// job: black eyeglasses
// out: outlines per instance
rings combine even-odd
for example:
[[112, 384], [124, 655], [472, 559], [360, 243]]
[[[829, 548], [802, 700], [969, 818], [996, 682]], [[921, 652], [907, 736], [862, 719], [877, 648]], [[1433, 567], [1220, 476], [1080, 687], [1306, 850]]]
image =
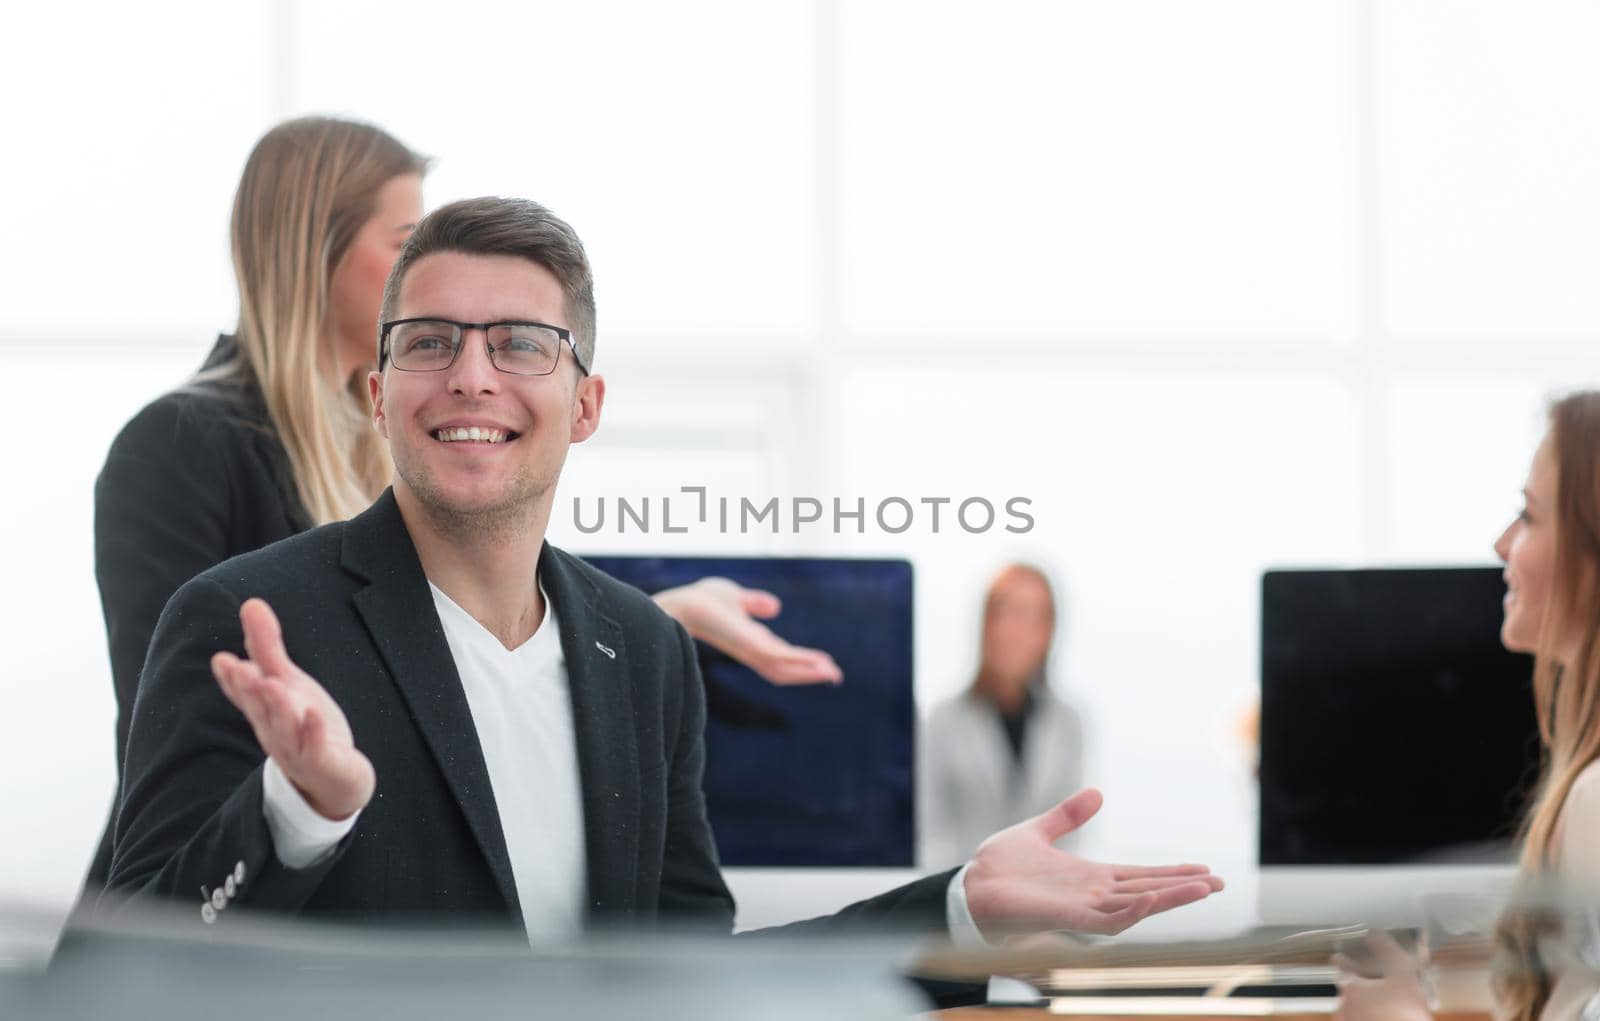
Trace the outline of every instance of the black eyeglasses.
[[562, 344], [571, 349], [574, 362], [584, 375], [590, 374], [580, 357], [570, 329], [529, 321], [506, 321], [490, 323], [467, 323], [431, 318], [409, 318], [382, 323], [380, 337], [380, 369], [386, 358], [402, 371], [439, 371], [450, 367], [461, 349], [466, 330], [485, 331], [488, 356], [498, 371], [521, 375], [548, 375], [556, 369]]

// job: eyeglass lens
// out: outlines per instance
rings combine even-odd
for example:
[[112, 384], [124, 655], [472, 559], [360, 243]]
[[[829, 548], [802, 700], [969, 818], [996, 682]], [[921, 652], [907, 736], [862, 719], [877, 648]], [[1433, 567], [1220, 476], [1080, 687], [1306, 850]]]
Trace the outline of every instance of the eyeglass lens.
[[[560, 336], [553, 330], [542, 326], [510, 324], [494, 324], [487, 328], [487, 342], [491, 359], [496, 368], [511, 373], [531, 375], [547, 374], [553, 371], [559, 356]], [[413, 371], [443, 370], [452, 363], [463, 340], [463, 332], [457, 324], [447, 322], [415, 321], [396, 325], [390, 332], [390, 356], [398, 368]]]

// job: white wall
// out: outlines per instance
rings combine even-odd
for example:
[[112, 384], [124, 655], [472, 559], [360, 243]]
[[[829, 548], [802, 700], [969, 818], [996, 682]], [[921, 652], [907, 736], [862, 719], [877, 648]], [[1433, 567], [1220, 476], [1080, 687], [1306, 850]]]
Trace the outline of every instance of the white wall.
[[1578, 2], [1219, 1], [628, 3], [254, 3], [33, 4], [0, 75], [6, 246], [0, 247], [0, 347], [13, 409], [0, 522], [8, 584], [0, 599], [0, 812], [0, 899], [66, 909], [110, 798], [111, 696], [89, 546], [89, 486], [114, 430], [140, 403], [181, 379], [233, 315], [225, 235], [229, 195], [252, 140], [279, 117], [314, 111], [365, 116], [438, 158], [428, 202], [493, 191], [538, 197], [572, 221], [588, 242], [600, 285], [600, 368], [612, 383], [602, 434], [572, 457], [561, 498], [667, 496], [690, 484], [735, 497], [1029, 496], [1038, 527], [1026, 536], [915, 527], [902, 535], [580, 536], [558, 515], [555, 536], [578, 549], [883, 554], [911, 557], [918, 569], [918, 695], [925, 706], [958, 690], [973, 666], [980, 587], [1006, 557], [1038, 558], [1064, 582], [1066, 615], [1055, 679], [1091, 721], [1088, 775], [1110, 798], [1082, 847], [1096, 856], [1209, 860], [1239, 882], [1183, 924], [1221, 926], [1249, 921], [1254, 809], [1248, 775], [1229, 734], [1256, 685], [1256, 580], [1266, 565], [1484, 561], [1520, 485], [1546, 393], [1595, 381], [1600, 314], [1600, 70], [1589, 57], [1600, 11]]

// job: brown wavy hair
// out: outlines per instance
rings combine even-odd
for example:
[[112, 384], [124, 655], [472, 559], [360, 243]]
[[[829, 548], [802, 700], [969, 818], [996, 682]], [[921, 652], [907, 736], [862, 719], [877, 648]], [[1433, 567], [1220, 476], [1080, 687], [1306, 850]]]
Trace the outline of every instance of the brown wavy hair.
[[[1533, 684], [1544, 762], [1534, 799], [1524, 824], [1518, 887], [1525, 892], [1540, 891], [1556, 865], [1554, 840], [1565, 801], [1578, 775], [1600, 757], [1600, 542], [1600, 392], [1586, 391], [1569, 395], [1551, 404], [1547, 440], [1556, 462], [1555, 534], [1552, 590], [1540, 626]], [[1551, 993], [1551, 979], [1536, 950], [1540, 936], [1550, 933], [1556, 923], [1549, 913], [1535, 908], [1512, 908], [1502, 917], [1496, 931], [1498, 950], [1494, 979], [1501, 1015], [1520, 1021], [1534, 1021], [1542, 1011]]]

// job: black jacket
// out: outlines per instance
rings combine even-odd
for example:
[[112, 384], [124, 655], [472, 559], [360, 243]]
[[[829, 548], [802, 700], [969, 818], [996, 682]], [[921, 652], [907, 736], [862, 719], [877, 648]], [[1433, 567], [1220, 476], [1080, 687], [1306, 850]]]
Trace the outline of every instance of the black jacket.
[[[246, 376], [237, 383], [193, 384], [158, 398], [133, 417], [114, 440], [95, 486], [95, 566], [107, 631], [117, 708], [115, 750], [119, 784], [140, 673], [156, 622], [168, 600], [182, 584], [215, 564], [305, 530], [311, 523], [296, 494], [286, 456], [254, 380]], [[109, 872], [114, 806], [87, 878], [91, 888], [103, 885]], [[231, 359], [236, 351], [232, 337], [222, 336], [204, 364], [208, 369]]]
[[[315, 917], [420, 920], [473, 918], [520, 927], [520, 910], [496, 806], [468, 706], [417, 556], [391, 492], [352, 521], [325, 526], [212, 568], [182, 587], [164, 612], [152, 643], [132, 721], [110, 879], [111, 892], [175, 898], [193, 904], [195, 925], [205, 924], [201, 894], [243, 875], [227, 904]], [[731, 928], [734, 906], [719, 871], [702, 795], [704, 696], [691, 640], [644, 595], [546, 544], [538, 572], [558, 615], [569, 678], [585, 824], [589, 921], [649, 924], [666, 917]], [[378, 776], [377, 791], [352, 832], [326, 861], [298, 871], [277, 863], [262, 812], [262, 754], [244, 717], [226, 701], [211, 676], [208, 657], [221, 648], [243, 653], [237, 607], [249, 596], [263, 596], [278, 614], [290, 656], [338, 700]], [[813, 926], [847, 923], [942, 929], [947, 872], [859, 904]]]

